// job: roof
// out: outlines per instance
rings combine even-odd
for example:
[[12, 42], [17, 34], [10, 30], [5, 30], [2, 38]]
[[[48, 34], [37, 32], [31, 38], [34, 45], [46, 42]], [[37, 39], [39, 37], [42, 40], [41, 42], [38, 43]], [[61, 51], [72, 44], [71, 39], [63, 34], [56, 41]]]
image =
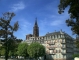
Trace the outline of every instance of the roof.
[[56, 35], [65, 34], [65, 32], [58, 31], [58, 32], [47, 33], [45, 36]]

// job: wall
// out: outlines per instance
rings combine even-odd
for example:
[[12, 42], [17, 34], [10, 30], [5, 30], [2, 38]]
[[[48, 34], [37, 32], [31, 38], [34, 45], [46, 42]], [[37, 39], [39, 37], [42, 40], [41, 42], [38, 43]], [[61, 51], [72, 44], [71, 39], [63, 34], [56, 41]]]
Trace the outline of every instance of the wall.
[[74, 60], [79, 60], [79, 58], [77, 57], [75, 57]]

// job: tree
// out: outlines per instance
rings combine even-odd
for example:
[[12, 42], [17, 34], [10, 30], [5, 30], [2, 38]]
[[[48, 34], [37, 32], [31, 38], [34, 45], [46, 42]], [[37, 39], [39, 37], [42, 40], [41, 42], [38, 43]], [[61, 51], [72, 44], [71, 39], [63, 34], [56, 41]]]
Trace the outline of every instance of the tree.
[[4, 56], [5, 55], [5, 51], [4, 46], [1, 42], [0, 49], [0, 56]]
[[79, 54], [75, 54], [74, 53], [73, 58], [78, 57], [79, 59]]
[[4, 56], [5, 54], [5, 49], [3, 47], [1, 50], [1, 55]]
[[8, 58], [9, 49], [7, 48], [9, 48], [8, 43], [8, 39], [10, 36], [13, 40], [14, 38], [14, 34], [13, 36], [14, 31], [17, 31], [19, 26], [18, 23], [18, 21], [14, 23], [14, 26], [11, 26], [11, 22], [12, 18], [16, 15], [13, 13], [7, 12], [2, 15], [4, 16], [0, 18], [0, 38], [4, 40], [5, 40], [5, 45], [4, 43], [5, 47], [5, 60], [9, 59]]
[[40, 44], [35, 42], [36, 43], [31, 43], [28, 48], [27, 51], [27, 52], [31, 58], [35, 58], [38, 59], [36, 58], [41, 57], [45, 55], [45, 47], [44, 46]]
[[[79, 35], [79, 0], [60, 0], [59, 9], [58, 13], [59, 11], [60, 15], [63, 11], [64, 13], [65, 8], [69, 7], [67, 8], [69, 8], [68, 12], [70, 15], [70, 17], [67, 21], [66, 19], [67, 26], [70, 26], [73, 33], [77, 35], [78, 37]], [[78, 48], [79, 48], [79, 39], [76, 39], [75, 43]], [[78, 54], [77, 54], [72, 56], [77, 57], [79, 56]]]
[[27, 49], [28, 45], [27, 43], [20, 43], [18, 47], [18, 51], [17, 52], [19, 56], [24, 56], [25, 58], [28, 57]]
[[16, 51], [17, 47], [17, 43], [15, 39], [14, 40], [10, 38], [8, 40], [8, 44], [9, 48], [8, 46], [9, 56], [16, 56], [16, 55], [17, 49]]
[[79, 35], [79, 0], [60, 0], [60, 3], [58, 7], [59, 7], [59, 11], [58, 11], [60, 14], [64, 12], [65, 8], [69, 7], [67, 8], [69, 8], [68, 12], [70, 15], [70, 17], [67, 21], [66, 19], [67, 26], [70, 26], [73, 33]]

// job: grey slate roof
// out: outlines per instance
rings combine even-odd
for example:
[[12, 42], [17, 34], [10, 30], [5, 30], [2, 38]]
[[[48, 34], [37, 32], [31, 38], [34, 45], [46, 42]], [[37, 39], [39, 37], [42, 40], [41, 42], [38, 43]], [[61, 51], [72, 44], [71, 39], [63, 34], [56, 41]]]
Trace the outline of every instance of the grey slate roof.
[[59, 31], [57, 32], [48, 33], [44, 36], [56, 35], [64, 34], [66, 33], [62, 32]]

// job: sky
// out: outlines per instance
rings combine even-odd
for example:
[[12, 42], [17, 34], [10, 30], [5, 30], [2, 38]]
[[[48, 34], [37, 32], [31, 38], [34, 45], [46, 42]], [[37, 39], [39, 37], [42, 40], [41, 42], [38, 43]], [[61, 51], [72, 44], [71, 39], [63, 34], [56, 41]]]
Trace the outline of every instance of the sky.
[[49, 32], [49, 33], [57, 31], [61, 31], [59, 30], [63, 29], [61, 30], [67, 33], [71, 36], [74, 37], [72, 34], [72, 32], [70, 28], [70, 27], [67, 26], [65, 22], [65, 20], [67, 20], [69, 18], [68, 9], [67, 7], [65, 11], [63, 14], [59, 14], [58, 11], [58, 6], [60, 2], [59, 1], [61, 0], [0, 0], [0, 17], [1, 17], [3, 13], [8, 12], [14, 12], [16, 16], [14, 16], [11, 22], [11, 24], [14, 24], [17, 20], [19, 23], [19, 27], [18, 31], [13, 34], [17, 37], [17, 38], [25, 40], [26, 39], [26, 35], [28, 34], [32, 34], [33, 32], [33, 28], [35, 21], [35, 20], [37, 16], [37, 20], [39, 28], [39, 34], [40, 36], [44, 36], [45, 34]]

